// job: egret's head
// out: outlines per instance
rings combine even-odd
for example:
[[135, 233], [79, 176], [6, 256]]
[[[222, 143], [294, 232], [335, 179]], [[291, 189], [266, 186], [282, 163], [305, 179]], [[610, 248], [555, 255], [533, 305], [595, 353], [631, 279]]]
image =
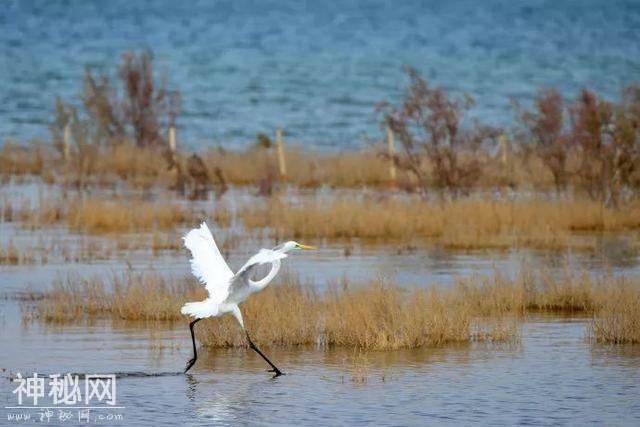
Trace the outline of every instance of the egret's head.
[[293, 241], [288, 241], [284, 243], [275, 247], [274, 250], [286, 253], [295, 249], [310, 250], [318, 249], [315, 247], [306, 245]]

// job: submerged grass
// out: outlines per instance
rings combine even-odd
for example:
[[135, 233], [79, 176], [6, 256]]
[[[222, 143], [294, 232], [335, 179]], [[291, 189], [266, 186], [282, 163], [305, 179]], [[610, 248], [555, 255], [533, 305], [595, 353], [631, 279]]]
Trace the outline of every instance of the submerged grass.
[[357, 238], [381, 240], [423, 238], [436, 240], [448, 247], [467, 249], [491, 247], [502, 248], [517, 246], [556, 248], [571, 246], [591, 247], [593, 242], [572, 239], [572, 234], [589, 231], [615, 231], [640, 229], [640, 203], [634, 203], [618, 210], [604, 208], [600, 203], [583, 200], [530, 200], [512, 201], [475, 199], [457, 200], [451, 202], [365, 198], [361, 200], [345, 199], [322, 200], [300, 205], [287, 204], [276, 198], [271, 198], [261, 206], [243, 209], [240, 215], [246, 227], [268, 229], [279, 238]]
[[[324, 292], [318, 293], [291, 276], [278, 285], [271, 286], [242, 305], [245, 324], [257, 344], [275, 346], [296, 346], [303, 345], [351, 347], [368, 350], [379, 350], [438, 346], [456, 342], [513, 340], [518, 334], [518, 319], [527, 312], [577, 313], [594, 317], [589, 332], [596, 342], [638, 342], [640, 327], [640, 281], [611, 276], [595, 279], [586, 274], [576, 275], [567, 274], [555, 280], [550, 274], [535, 274], [529, 270], [512, 280], [497, 274], [491, 278], [474, 277], [460, 280], [452, 287], [431, 286], [410, 290], [380, 280], [356, 286], [345, 283], [332, 285]], [[204, 290], [192, 280], [168, 281], [157, 276], [128, 273], [121, 276], [115, 276], [108, 282], [75, 278], [56, 282], [44, 298], [22, 312], [25, 316], [38, 318], [46, 322], [61, 323], [105, 317], [136, 321], [164, 321], [187, 320], [179, 313], [183, 302], [204, 298]], [[203, 321], [196, 329], [198, 338], [204, 346], [221, 347], [246, 346], [246, 340], [235, 320], [230, 315]]]

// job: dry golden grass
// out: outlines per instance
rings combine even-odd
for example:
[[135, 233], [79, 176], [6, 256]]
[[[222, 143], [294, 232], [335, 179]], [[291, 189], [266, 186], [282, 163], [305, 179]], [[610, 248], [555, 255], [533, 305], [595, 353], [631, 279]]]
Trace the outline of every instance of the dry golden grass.
[[[339, 346], [370, 350], [384, 350], [444, 345], [448, 343], [477, 341], [506, 342], [518, 337], [518, 320], [522, 314], [542, 311], [553, 313], [593, 315], [590, 334], [595, 340], [615, 343], [638, 342], [640, 331], [640, 280], [611, 276], [595, 279], [586, 274], [577, 275], [567, 274], [555, 279], [550, 275], [525, 269], [516, 279], [509, 279], [498, 274], [491, 278], [474, 277], [460, 280], [452, 287], [433, 286], [407, 290], [380, 280], [354, 287], [346, 283], [331, 286], [320, 295], [290, 276], [278, 285], [272, 286], [242, 304], [245, 323], [255, 342], [262, 345], [277, 346], [313, 345], [323, 347]], [[60, 323], [104, 317], [122, 320], [173, 321], [186, 318], [179, 313], [184, 302], [202, 299], [206, 291], [193, 280], [167, 281], [155, 275], [127, 274], [111, 278], [109, 284], [99, 280], [70, 279], [56, 282], [53, 287], [26, 317], [33, 315], [43, 321]], [[219, 347], [246, 346], [246, 340], [236, 321], [230, 315], [219, 318], [207, 319], [196, 327], [197, 338], [206, 346]]]
[[180, 237], [173, 235], [162, 234], [154, 232], [152, 236], [151, 245], [152, 254], [156, 255], [163, 251], [177, 251], [182, 249], [183, 245], [182, 239]]
[[[346, 152], [330, 154], [313, 152], [294, 148], [286, 151], [287, 176], [286, 181], [301, 187], [309, 187], [313, 188], [324, 185], [332, 187], [386, 186], [391, 184], [388, 169], [388, 163], [374, 151]], [[238, 185], [252, 185], [259, 184], [265, 180], [280, 180], [278, 165], [274, 150], [258, 149], [251, 149], [246, 151], [232, 151], [210, 150], [204, 156], [210, 176], [215, 176], [216, 168], [222, 173], [227, 183]]]
[[630, 343], [636, 344], [640, 342], [640, 292], [636, 283], [629, 281], [621, 281], [620, 285], [607, 298], [602, 300], [597, 307], [592, 321], [588, 330], [588, 336], [596, 342], [603, 343], [621, 344]]
[[[352, 238], [384, 242], [402, 241], [412, 245], [423, 240], [435, 241], [448, 248], [459, 249], [527, 247], [549, 249], [573, 248], [590, 250], [596, 247], [596, 236], [592, 233], [634, 231], [640, 230], [640, 202], [631, 203], [619, 209], [608, 209], [596, 202], [569, 199], [555, 200], [538, 199], [514, 201], [471, 199], [427, 202], [416, 198], [319, 198], [303, 204], [289, 204], [275, 197], [264, 199], [255, 199], [256, 205], [239, 209], [237, 219], [232, 212], [220, 204], [210, 214], [220, 227], [227, 227], [237, 223], [249, 230], [266, 230], [279, 240], [298, 239], [329, 239]], [[171, 231], [177, 226], [196, 223], [204, 214], [172, 200], [149, 201], [137, 198], [108, 199], [88, 198], [77, 198], [66, 201], [43, 197], [37, 204], [14, 207], [10, 202], [3, 206], [7, 220], [20, 220], [26, 227], [35, 228], [47, 225], [66, 225], [69, 229], [91, 234]], [[154, 251], [178, 248], [178, 239], [162, 238], [157, 233], [149, 245]]]
[[147, 148], [139, 148], [132, 144], [124, 143], [103, 149], [104, 150], [100, 155], [100, 160], [97, 170], [97, 174], [100, 178], [100, 183], [109, 183], [117, 181], [124, 181], [137, 188], [144, 188], [156, 185], [170, 185], [172, 181], [171, 173], [169, 172], [167, 162], [160, 151]]
[[181, 320], [180, 307], [189, 299], [204, 298], [205, 292], [196, 282], [186, 280], [170, 282], [157, 275], [142, 275], [129, 272], [119, 276], [113, 276], [108, 282], [98, 278], [69, 277], [65, 280], [56, 280], [43, 299], [36, 304], [34, 312], [25, 306], [25, 317], [35, 317], [49, 323], [63, 323], [103, 317], [133, 321]]
[[640, 228], [640, 203], [634, 203], [617, 210], [603, 208], [599, 203], [582, 200], [540, 200], [504, 201], [467, 199], [448, 202], [427, 202], [414, 199], [404, 200], [366, 198], [362, 200], [345, 199], [321, 200], [300, 206], [287, 204], [276, 198], [271, 198], [261, 206], [244, 209], [240, 214], [245, 226], [249, 228], [270, 228], [278, 238], [327, 238], [402, 239], [423, 238], [436, 240], [448, 247], [463, 248], [522, 246], [552, 248], [580, 245], [589, 247], [591, 242], [583, 240], [571, 241], [572, 233], [579, 231], [618, 231]]
[[45, 159], [50, 157], [50, 153], [43, 144], [34, 143], [27, 145], [20, 145], [8, 142], [0, 146], [0, 174], [5, 176], [16, 175], [39, 175], [43, 174]]
[[[315, 188], [320, 186], [354, 188], [366, 186], [381, 188], [394, 187], [416, 190], [418, 181], [408, 172], [397, 167], [397, 180], [392, 181], [389, 170], [390, 161], [380, 154], [386, 153], [386, 144], [380, 144], [363, 150], [328, 153], [319, 152], [302, 147], [287, 145], [285, 152], [288, 176], [280, 178], [275, 149], [253, 147], [240, 151], [232, 151], [219, 148], [198, 153], [204, 161], [211, 184], [223, 179], [226, 184], [261, 186], [268, 182], [285, 181], [300, 188]], [[0, 146], [0, 175], [6, 179], [11, 176], [32, 175], [39, 176], [46, 182], [82, 187], [125, 183], [134, 188], [148, 188], [154, 186], [173, 188], [178, 184], [176, 169], [170, 167], [169, 156], [164, 151], [137, 147], [129, 141], [125, 140], [109, 146], [96, 146], [88, 144], [81, 147], [71, 146], [69, 159], [65, 160], [60, 152], [49, 145], [38, 143], [23, 145], [8, 142]], [[498, 157], [483, 153], [476, 159], [480, 161], [483, 174], [470, 190], [475, 191], [485, 189], [491, 190], [513, 188], [542, 191], [554, 191], [554, 183], [549, 168], [544, 165], [538, 156], [521, 154], [517, 150], [509, 153], [507, 164], [503, 164]], [[172, 157], [184, 173], [183, 179], [189, 180], [187, 162], [190, 152], [179, 151]], [[568, 158], [568, 169], [574, 171], [579, 170], [580, 164], [574, 155]], [[431, 176], [432, 168], [426, 155], [422, 161], [427, 176]], [[577, 182], [572, 173], [571, 179]]]
[[60, 160], [56, 169], [58, 173], [57, 180], [63, 184], [84, 187], [90, 185], [111, 185], [121, 182], [125, 182], [133, 188], [146, 188], [158, 185], [168, 186], [173, 182], [167, 163], [160, 151], [137, 147], [129, 143], [123, 143], [100, 148], [93, 147], [80, 151], [72, 151], [69, 161]]
[[[516, 278], [510, 279], [498, 274], [491, 278], [475, 277], [458, 279], [455, 284], [456, 291], [473, 305], [472, 310], [480, 315], [491, 316], [497, 313], [516, 313], [539, 312], [564, 313], [569, 314], [582, 313], [589, 314], [594, 312], [603, 302], [608, 300], [624, 284], [627, 279], [611, 275], [595, 278], [586, 273], [576, 274], [566, 271], [560, 276], [551, 274], [547, 271], [538, 272], [534, 273], [531, 268], [524, 266]], [[640, 281], [636, 280], [635, 286], [640, 290]]]
[[21, 221], [26, 227], [35, 228], [47, 225], [65, 224], [69, 229], [91, 234], [134, 232], [154, 230], [168, 230], [178, 225], [194, 221], [194, 214], [183, 206], [170, 201], [156, 201], [152, 202], [138, 199], [124, 199], [104, 200], [96, 198], [78, 198], [67, 201], [55, 200], [51, 198], [42, 198], [36, 206], [23, 206], [11, 215]]
[[176, 204], [167, 202], [150, 202], [135, 200], [120, 202], [87, 199], [72, 202], [67, 213], [67, 224], [71, 229], [75, 229], [90, 233], [121, 232], [171, 228], [178, 224], [183, 224], [191, 219], [189, 213], [182, 207]]
[[74, 321], [88, 317], [93, 317], [109, 313], [111, 306], [111, 298], [100, 280], [94, 279], [70, 278], [65, 281], [59, 280], [54, 281], [51, 289], [46, 293], [44, 298], [38, 302], [35, 308], [35, 312], [28, 310], [23, 311], [23, 315], [30, 317], [34, 316], [46, 322], [61, 323]]
[[64, 218], [66, 214], [63, 204], [58, 200], [42, 197], [35, 207], [26, 202], [21, 205], [23, 206], [15, 207], [12, 206], [11, 210], [12, 214], [10, 218], [11, 221], [20, 221], [26, 226], [32, 228], [39, 227], [45, 225], [51, 225], [60, 223]]
[[[335, 287], [323, 296], [310, 291], [294, 279], [277, 286], [271, 287], [243, 304], [244, 320], [256, 342], [265, 345], [290, 346], [307, 345], [356, 347], [363, 349], [393, 349], [440, 345], [450, 342], [466, 342], [472, 340], [509, 340], [515, 335], [515, 329], [501, 330], [499, 336], [486, 329], [480, 334], [469, 304], [454, 291], [441, 289], [420, 290], [407, 292], [395, 285], [376, 283], [361, 287]], [[97, 279], [69, 279], [55, 282], [52, 288], [35, 307], [35, 312], [25, 309], [26, 317], [36, 317], [46, 322], [61, 323], [104, 317], [125, 320], [168, 321], [182, 319], [180, 308], [185, 301], [204, 298], [204, 290], [193, 281], [168, 282], [157, 276], [129, 274], [112, 278], [109, 284]], [[197, 327], [197, 336], [204, 345], [219, 347], [246, 346], [246, 340], [235, 319], [226, 316], [218, 319], [209, 319]]]
[[14, 241], [9, 241], [5, 248], [0, 247], [0, 264], [10, 265], [31, 264], [36, 263], [36, 258], [32, 250], [28, 249], [22, 250], [15, 246]]
[[42, 143], [35, 143], [24, 145], [5, 143], [0, 148], [0, 174], [5, 176], [18, 175], [39, 175], [47, 182], [57, 182], [65, 184], [84, 186], [94, 184], [101, 185], [125, 182], [136, 188], [143, 188], [161, 184], [170, 185], [171, 178], [166, 161], [160, 151], [137, 147], [127, 142], [110, 146], [96, 147], [88, 144], [81, 149], [75, 146], [71, 147], [69, 160], [65, 160], [60, 152]]
[[[118, 182], [125, 182], [135, 188], [145, 188], [156, 185], [168, 187], [176, 184], [175, 177], [164, 154], [159, 150], [140, 148], [123, 140], [122, 143], [102, 147], [86, 146], [82, 150], [72, 147], [69, 160], [65, 161], [59, 152], [43, 144], [19, 145], [5, 142], [0, 148], [0, 174], [5, 176], [18, 175], [39, 175], [51, 182], [73, 185], [111, 185]], [[303, 187], [315, 187], [326, 185], [334, 187], [390, 186], [388, 163], [373, 150], [358, 151], [329, 154], [303, 150], [290, 146], [286, 151], [287, 167], [287, 182]], [[265, 180], [280, 180], [274, 149], [251, 148], [243, 151], [211, 150], [201, 153], [211, 179], [219, 179], [218, 170], [227, 184], [244, 185], [258, 185]], [[176, 159], [186, 172], [185, 160], [191, 153], [177, 152]]]
[[440, 345], [450, 342], [460, 342], [469, 341], [473, 314], [466, 306], [466, 302], [458, 299], [456, 294], [442, 289], [419, 289], [407, 295], [398, 287], [380, 284], [370, 287], [342, 290], [333, 289], [328, 295], [326, 321], [326, 341], [329, 345], [350, 346], [366, 349], [393, 349]]
[[111, 314], [119, 319], [130, 320], [175, 320], [182, 317], [180, 313], [180, 308], [186, 300], [195, 299], [204, 299], [205, 291], [199, 284], [192, 280], [168, 281], [158, 276], [129, 274], [124, 276], [115, 277], [112, 284], [112, 305]]
[[[69, 160], [64, 162], [61, 153], [43, 144], [22, 145], [6, 143], [0, 147], [0, 174], [5, 176], [18, 175], [39, 175], [47, 181], [75, 185], [111, 185], [118, 182], [125, 182], [135, 188], [145, 188], [155, 185], [170, 187], [175, 184], [176, 177], [170, 169], [167, 160], [161, 151], [139, 148], [125, 140], [116, 145], [100, 147], [86, 146], [82, 150], [72, 147]], [[287, 146], [285, 153], [287, 168], [286, 182], [300, 187], [313, 188], [321, 186], [353, 188], [362, 186], [411, 188], [415, 186], [415, 178], [398, 168], [396, 182], [390, 180], [389, 161], [379, 154], [386, 151], [383, 146], [357, 151], [348, 151], [336, 153], [323, 153], [294, 146]], [[212, 149], [200, 154], [205, 162], [210, 178], [217, 180], [219, 171], [227, 184], [242, 185], [259, 185], [266, 180], [280, 180], [275, 150], [254, 147], [241, 151], [232, 151], [221, 149]], [[554, 186], [551, 175], [535, 156], [524, 157], [512, 152], [508, 167], [490, 156], [481, 156], [485, 172], [477, 188], [492, 188], [512, 186], [541, 189], [549, 189]], [[177, 152], [176, 159], [184, 168], [186, 159], [191, 153]], [[427, 159], [425, 169], [430, 170]]]

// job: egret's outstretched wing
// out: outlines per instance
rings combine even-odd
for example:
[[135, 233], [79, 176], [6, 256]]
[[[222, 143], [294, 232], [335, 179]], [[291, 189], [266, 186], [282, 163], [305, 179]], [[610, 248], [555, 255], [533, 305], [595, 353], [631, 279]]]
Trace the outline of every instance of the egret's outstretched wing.
[[271, 263], [277, 260], [286, 258], [287, 254], [280, 252], [274, 251], [270, 249], [260, 249], [258, 253], [254, 255], [240, 268], [236, 274], [236, 276], [245, 276], [251, 273], [255, 267], [259, 266], [259, 265]]
[[192, 273], [205, 285], [211, 299], [217, 302], [221, 302], [226, 298], [230, 281], [234, 275], [221, 254], [206, 223], [204, 221], [200, 227], [189, 231], [183, 238], [185, 246], [189, 249], [192, 255], [192, 259], [190, 260]]
[[[250, 277], [255, 268], [260, 265], [272, 263], [277, 260], [279, 260], [287, 257], [286, 254], [268, 249], [261, 249], [258, 253], [252, 256], [238, 271], [231, 281], [229, 289], [229, 294], [232, 295], [242, 291], [242, 288], [249, 285], [250, 281]], [[279, 269], [279, 265], [274, 268]]]

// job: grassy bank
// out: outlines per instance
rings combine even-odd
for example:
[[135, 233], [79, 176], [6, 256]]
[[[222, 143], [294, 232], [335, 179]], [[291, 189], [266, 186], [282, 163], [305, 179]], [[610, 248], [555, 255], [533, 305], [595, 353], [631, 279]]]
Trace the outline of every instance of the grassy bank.
[[[452, 287], [428, 286], [409, 291], [394, 284], [378, 281], [357, 285], [345, 283], [331, 285], [326, 292], [318, 293], [291, 277], [265, 290], [242, 305], [245, 323], [257, 342], [264, 345], [291, 346], [304, 345], [357, 347], [367, 349], [391, 349], [441, 345], [452, 342], [512, 340], [517, 336], [517, 319], [526, 313], [541, 312], [585, 315], [594, 317], [588, 331], [594, 341], [618, 343], [640, 342], [640, 281], [613, 276], [594, 279], [587, 275], [572, 275], [568, 273], [558, 279], [546, 274], [524, 270], [516, 279], [510, 279], [498, 274], [490, 278], [474, 277], [460, 280]], [[170, 282], [153, 275], [128, 274], [112, 278], [109, 282], [76, 278], [57, 282], [35, 306], [24, 306], [24, 318], [35, 318], [52, 323], [66, 323], [107, 317], [120, 320], [143, 321], [187, 321], [178, 311], [184, 302], [204, 298], [204, 291], [190, 279]], [[198, 338], [205, 346], [222, 347], [245, 346], [246, 342], [235, 320], [228, 315], [222, 318], [205, 320], [197, 329]]]

